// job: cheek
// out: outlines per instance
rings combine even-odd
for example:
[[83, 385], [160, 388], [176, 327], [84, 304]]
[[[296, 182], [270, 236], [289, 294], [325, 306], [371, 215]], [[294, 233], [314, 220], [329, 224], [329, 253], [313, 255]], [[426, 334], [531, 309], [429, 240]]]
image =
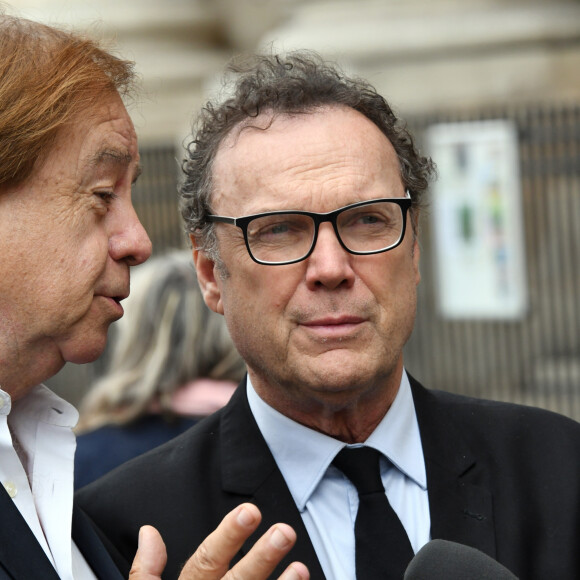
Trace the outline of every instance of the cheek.
[[109, 255], [109, 247], [107, 238], [95, 239], [86, 242], [80, 258], [79, 268], [87, 278], [87, 283], [101, 275], [105, 268]]
[[109, 252], [109, 232], [110, 227], [106, 219], [100, 218], [83, 203], [83, 207], [78, 207], [73, 211], [63, 212], [63, 222], [55, 227], [43, 246], [44, 251], [50, 254], [50, 258], [58, 263], [68, 262], [70, 268], [80, 268], [84, 271], [101, 268]]
[[105, 268], [109, 254], [108, 240], [106, 236], [92, 236], [80, 241], [75, 251], [68, 251], [60, 255], [60, 263], [63, 268], [68, 268], [70, 275], [74, 277], [80, 285], [92, 284], [103, 272]]
[[[363, 279], [367, 281], [369, 289], [375, 297], [384, 316], [388, 319], [398, 319], [401, 323], [406, 324], [405, 320], [414, 320], [416, 301], [417, 285], [420, 278], [417, 261], [409, 254], [401, 259], [391, 259], [395, 256], [389, 256], [388, 260], [380, 267], [370, 268]], [[382, 270], [383, 275], [377, 278], [377, 272]]]
[[58, 271], [55, 270], [55, 284], [58, 284], [62, 301], [66, 301], [66, 307], [77, 312], [88, 309], [92, 302], [94, 290], [98, 290], [99, 281], [104, 275], [107, 266], [108, 256], [108, 243], [106, 237], [93, 237], [82, 241], [81, 245], [66, 252], [61, 252], [58, 257]]
[[262, 329], [271, 335], [277, 334], [283, 330], [285, 313], [296, 293], [299, 284], [291, 272], [284, 272], [272, 267], [264, 266], [257, 270], [253, 268], [242, 276], [233, 273], [222, 285], [221, 300], [226, 318], [231, 334], [236, 333], [240, 341], [246, 341], [248, 336], [247, 329]]

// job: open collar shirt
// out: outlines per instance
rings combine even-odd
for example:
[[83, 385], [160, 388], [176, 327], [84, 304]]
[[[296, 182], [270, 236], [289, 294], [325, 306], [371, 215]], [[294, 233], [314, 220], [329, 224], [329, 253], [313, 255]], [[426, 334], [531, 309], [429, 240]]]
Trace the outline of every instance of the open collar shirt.
[[[286, 417], [264, 402], [256, 393], [248, 376], [247, 392], [251, 410], [297, 505], [325, 575], [330, 580], [351, 580], [356, 577], [354, 524], [358, 507], [358, 494], [354, 486], [331, 462], [345, 443], [313, 430]], [[414, 551], [418, 551], [430, 538], [430, 522], [426, 475], [422, 446], [409, 380], [404, 371], [399, 390], [390, 409], [364, 444], [381, 452], [381, 475], [388, 499], [404, 526]]]
[[78, 420], [78, 411], [43, 385], [38, 385], [24, 397], [13, 403], [9, 394], [0, 389], [0, 481], [31, 530], [61, 579], [72, 580], [95, 580], [95, 576], [73, 541], [71, 535], [72, 520], [74, 455], [76, 444], [73, 429]]

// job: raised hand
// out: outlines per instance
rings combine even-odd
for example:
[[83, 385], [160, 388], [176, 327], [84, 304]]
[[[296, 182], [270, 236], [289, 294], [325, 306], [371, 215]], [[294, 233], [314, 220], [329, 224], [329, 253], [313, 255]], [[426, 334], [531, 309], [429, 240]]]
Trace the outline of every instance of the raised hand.
[[[231, 560], [239, 550], [247, 538], [255, 531], [261, 520], [261, 514], [255, 505], [247, 503], [239, 506], [226, 515], [216, 530], [205, 539], [185, 565], [178, 580], [266, 580], [281, 560], [293, 546], [296, 540], [296, 534], [290, 526], [280, 523], [273, 526], [258, 540], [247, 555], [230, 570], [229, 565]], [[151, 526], [143, 526], [140, 531], [138, 549], [129, 576], [131, 580], [160, 580], [166, 561], [166, 549], [159, 532]], [[294, 562], [284, 571], [278, 580], [309, 580], [308, 570], [302, 563]]]

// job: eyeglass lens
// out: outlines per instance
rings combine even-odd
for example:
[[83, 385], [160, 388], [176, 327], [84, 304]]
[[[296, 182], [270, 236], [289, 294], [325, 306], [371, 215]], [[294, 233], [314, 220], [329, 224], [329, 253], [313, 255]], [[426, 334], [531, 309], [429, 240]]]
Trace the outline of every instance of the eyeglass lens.
[[[298, 260], [307, 255], [313, 244], [316, 229], [315, 222], [312, 216], [294, 213], [276, 213], [278, 214], [257, 217], [248, 224], [247, 237], [250, 250], [255, 259], [269, 263], [277, 263]], [[361, 253], [370, 253], [388, 249], [399, 242], [403, 229], [403, 210], [397, 203], [383, 201], [347, 209], [336, 215], [336, 224], [339, 237], [346, 248], [351, 251]]]

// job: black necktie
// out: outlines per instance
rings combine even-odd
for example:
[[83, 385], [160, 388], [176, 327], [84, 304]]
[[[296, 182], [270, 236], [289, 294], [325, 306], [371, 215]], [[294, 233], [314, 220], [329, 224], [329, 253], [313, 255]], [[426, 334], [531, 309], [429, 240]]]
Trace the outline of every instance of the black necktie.
[[380, 452], [368, 447], [343, 448], [334, 459], [333, 463], [356, 486], [359, 496], [359, 506], [355, 523], [356, 574], [357, 580], [402, 580], [405, 570], [414, 554], [405, 529], [387, 499], [380, 475]]

